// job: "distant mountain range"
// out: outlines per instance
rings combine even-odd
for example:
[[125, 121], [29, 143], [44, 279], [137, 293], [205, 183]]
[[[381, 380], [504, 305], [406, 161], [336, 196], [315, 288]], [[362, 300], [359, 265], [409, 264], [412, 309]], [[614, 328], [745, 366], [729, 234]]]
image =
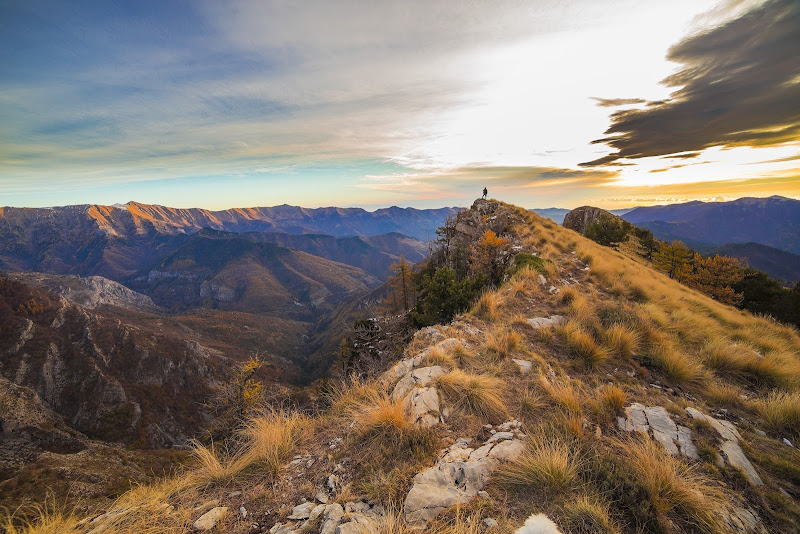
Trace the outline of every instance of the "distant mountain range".
[[[385, 280], [388, 266], [404, 254], [411, 262], [420, 260], [428, 248], [418, 238], [435, 237], [435, 231], [456, 208], [421, 210], [410, 208], [389, 208], [372, 212], [354, 208], [330, 208], [310, 209], [288, 206], [269, 208], [238, 209], [215, 212], [199, 209], [178, 209], [133, 203], [118, 207], [90, 205], [53, 208], [0, 208], [0, 271], [36, 271], [61, 274], [98, 275], [118, 281], [123, 281], [140, 273], [142, 269], [158, 263], [184, 245], [191, 236], [205, 228], [233, 233], [249, 233], [249, 240], [275, 243], [361, 268]], [[256, 236], [252, 233], [277, 234]]]
[[623, 215], [624, 219], [638, 226], [650, 229], [658, 239], [669, 240], [678, 239], [693, 247], [719, 246], [734, 243], [757, 243], [800, 255], [800, 201], [778, 196], [766, 198], [744, 198], [727, 202], [703, 202], [697, 201], [681, 204], [659, 206], [639, 207]]

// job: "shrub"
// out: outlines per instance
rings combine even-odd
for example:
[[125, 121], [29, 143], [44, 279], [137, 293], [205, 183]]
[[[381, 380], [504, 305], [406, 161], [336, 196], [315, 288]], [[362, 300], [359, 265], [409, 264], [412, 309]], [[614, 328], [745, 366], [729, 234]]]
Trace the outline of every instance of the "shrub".
[[454, 403], [455, 407], [460, 407], [491, 421], [498, 420], [506, 416], [507, 412], [502, 393], [503, 383], [499, 379], [485, 375], [473, 374], [456, 369], [438, 379], [438, 384], [444, 395], [450, 398]]
[[583, 235], [601, 245], [615, 248], [620, 243], [629, 239], [629, 233], [632, 228], [631, 224], [618, 217], [611, 215], [603, 214], [588, 225]]

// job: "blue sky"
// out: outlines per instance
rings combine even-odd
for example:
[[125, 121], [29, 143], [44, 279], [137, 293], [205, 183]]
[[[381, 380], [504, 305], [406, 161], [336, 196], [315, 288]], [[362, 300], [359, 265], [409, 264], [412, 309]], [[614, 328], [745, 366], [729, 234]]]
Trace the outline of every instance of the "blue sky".
[[[0, 205], [36, 206], [137, 201], [183, 207], [220, 208], [278, 204], [364, 206], [410, 205], [420, 207], [468, 204], [486, 185], [493, 196], [529, 207], [599, 205], [610, 207], [690, 199], [800, 193], [797, 94], [800, 64], [779, 51], [799, 42], [798, 8], [792, 1], [750, 2], [678, 1], [666, 3], [613, 0], [454, 2], [297, 2], [238, 0], [227, 2], [41, 2], [0, 2]], [[731, 48], [728, 34], [746, 34], [760, 54], [751, 66], [766, 82], [756, 88], [737, 79], [734, 68], [722, 72]], [[713, 65], [715, 79], [727, 80], [746, 105], [708, 111], [702, 102], [719, 100], [696, 66]], [[712, 111], [717, 130], [693, 121]], [[748, 58], [749, 49], [736, 50], [736, 57]], [[663, 131], [682, 132], [669, 139]]]

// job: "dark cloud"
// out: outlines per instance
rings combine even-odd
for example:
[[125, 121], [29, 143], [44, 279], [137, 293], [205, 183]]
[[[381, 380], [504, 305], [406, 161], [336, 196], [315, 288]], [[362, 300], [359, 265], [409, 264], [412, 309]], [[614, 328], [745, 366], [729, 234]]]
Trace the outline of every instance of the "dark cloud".
[[609, 99], [597, 97], [589, 97], [596, 101], [598, 106], [603, 107], [615, 107], [625, 105], [641, 104], [646, 103], [646, 100], [638, 98], [617, 98]]
[[618, 159], [666, 155], [699, 150], [714, 146], [769, 146], [798, 140], [800, 136], [800, 2], [796, 0], [771, 0], [718, 27], [689, 37], [673, 46], [668, 53], [668, 59], [681, 65], [679, 71], [662, 81], [668, 86], [677, 88], [666, 101], [650, 102], [645, 109], [619, 110], [611, 114], [612, 126], [604, 133], [608, 136], [593, 143], [609, 145], [616, 153], [580, 165], [585, 166], [613, 165]]
[[665, 156], [661, 159], [690, 159], [698, 157], [700, 154], [700, 152], [691, 152], [689, 153], [678, 154], [666, 156]]

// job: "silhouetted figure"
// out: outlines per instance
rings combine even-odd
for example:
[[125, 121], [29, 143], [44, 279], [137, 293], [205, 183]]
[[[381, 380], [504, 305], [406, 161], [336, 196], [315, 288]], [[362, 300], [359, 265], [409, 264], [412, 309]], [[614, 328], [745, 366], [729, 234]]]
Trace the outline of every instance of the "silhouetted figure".
[[483, 196], [482, 198], [486, 199], [488, 192], [486, 187], [484, 187], [483, 192]]

